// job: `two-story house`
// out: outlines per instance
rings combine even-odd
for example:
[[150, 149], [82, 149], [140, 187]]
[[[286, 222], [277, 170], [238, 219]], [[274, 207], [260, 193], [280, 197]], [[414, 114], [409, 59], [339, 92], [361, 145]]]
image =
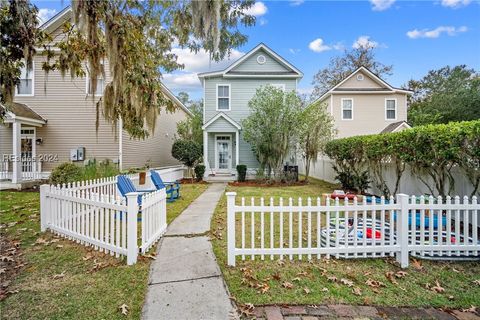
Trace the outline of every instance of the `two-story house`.
[[[88, 76], [83, 78], [62, 77], [59, 71], [49, 72], [48, 77], [42, 69], [42, 62], [46, 59], [39, 48], [33, 62], [33, 69], [28, 72], [23, 70], [15, 95], [13, 104], [8, 106], [5, 121], [0, 126], [0, 179], [6, 179], [16, 183], [26, 180], [45, 178], [54, 167], [69, 160], [82, 166], [84, 160], [91, 159], [102, 160], [109, 159], [117, 163], [120, 169], [148, 166], [154, 167], [176, 165], [180, 163], [171, 156], [171, 147], [176, 130], [177, 123], [192, 115], [190, 111], [164, 86], [164, 92], [177, 106], [176, 112], [170, 114], [163, 109], [158, 117], [155, 132], [145, 140], [131, 139], [128, 133], [122, 129], [121, 122], [115, 128], [101, 117], [98, 129], [96, 132], [96, 103], [100, 97], [104, 86], [110, 79], [107, 61], [105, 67], [106, 75], [105, 79], [99, 79], [95, 95], [92, 100], [93, 91], [89, 86]], [[66, 8], [40, 27], [52, 36], [52, 46], [65, 37], [62, 27], [65, 21], [72, 19], [72, 8]]]
[[410, 127], [407, 123], [407, 96], [413, 92], [407, 90], [396, 88], [392, 86], [373, 73], [365, 67], [360, 67], [338, 84], [326, 92], [318, 99], [313, 103], [320, 103], [324, 105], [333, 117], [338, 134], [338, 138], [360, 135], [374, 134], [384, 132], [393, 132], [405, 129]]
[[249, 102], [259, 87], [269, 85], [276, 86], [286, 91], [296, 91], [298, 81], [302, 78], [303, 73], [264, 44], [262, 42], [224, 70], [199, 74], [198, 76], [202, 83], [204, 94], [203, 150], [206, 169], [205, 176], [220, 175], [231, 176], [235, 174], [237, 164], [245, 164], [251, 173], [258, 166], [258, 161], [249, 144], [243, 140], [241, 121], [249, 115]]

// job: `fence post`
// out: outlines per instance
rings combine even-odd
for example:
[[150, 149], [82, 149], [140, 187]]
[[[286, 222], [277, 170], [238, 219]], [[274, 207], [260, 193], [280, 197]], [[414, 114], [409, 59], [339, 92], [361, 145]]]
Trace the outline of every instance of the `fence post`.
[[47, 194], [50, 189], [50, 186], [46, 184], [42, 184], [40, 187], [40, 210], [41, 226], [41, 230], [42, 232], [46, 231], [47, 227], [48, 227], [49, 221], [48, 217], [50, 213], [48, 212], [50, 209], [47, 203]]
[[139, 208], [137, 200], [139, 193], [135, 192], [130, 193], [126, 194], [127, 200], [127, 265], [132, 265], [136, 263], [137, 259], [138, 252], [137, 237], [137, 217]]
[[235, 200], [236, 192], [226, 192], [227, 200], [227, 250], [228, 254], [227, 265], [235, 267], [235, 207]]
[[409, 263], [409, 257], [408, 242], [409, 238], [408, 221], [408, 216], [409, 212], [408, 207], [409, 203], [409, 199], [408, 195], [404, 194], [397, 194], [396, 198], [396, 202], [400, 205], [400, 211], [397, 215], [397, 241], [400, 247], [400, 252], [396, 252], [396, 261], [400, 264], [401, 268], [407, 268]]

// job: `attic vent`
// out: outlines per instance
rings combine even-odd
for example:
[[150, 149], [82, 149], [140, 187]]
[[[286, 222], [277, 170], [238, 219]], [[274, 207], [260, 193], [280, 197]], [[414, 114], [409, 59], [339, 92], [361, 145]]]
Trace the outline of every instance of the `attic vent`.
[[263, 55], [259, 55], [256, 60], [257, 60], [257, 63], [262, 64], [264, 64], [266, 61], [266, 57]]
[[364, 80], [364, 76], [362, 74], [358, 74], [356, 78], [359, 82], [360, 81]]

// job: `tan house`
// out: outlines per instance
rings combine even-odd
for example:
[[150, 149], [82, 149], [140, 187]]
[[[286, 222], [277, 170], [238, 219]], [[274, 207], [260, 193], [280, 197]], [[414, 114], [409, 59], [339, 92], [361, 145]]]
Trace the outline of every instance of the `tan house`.
[[[71, 161], [80, 165], [87, 159], [95, 159], [99, 161], [109, 159], [118, 164], [120, 170], [148, 165], [152, 167], [175, 165], [179, 163], [171, 155], [171, 147], [178, 123], [192, 114], [165, 86], [163, 91], [177, 106], [176, 112], [170, 113], [162, 110], [156, 124], [155, 132], [144, 140], [132, 139], [120, 126], [114, 127], [102, 118], [96, 133], [96, 103], [100, 97], [95, 95], [92, 100], [92, 91], [89, 87], [88, 77], [72, 79], [67, 75], [64, 79], [58, 71], [52, 72], [47, 77], [42, 68], [42, 63], [46, 58], [38, 51], [29, 73], [23, 70], [20, 82], [16, 91], [13, 105], [8, 106], [4, 123], [0, 125], [0, 180], [11, 180], [15, 183], [47, 177], [50, 171], [56, 166], [64, 162]], [[71, 9], [67, 8], [45, 23], [41, 28], [52, 35], [54, 44], [62, 37], [62, 26], [65, 20], [71, 19]], [[103, 92], [103, 85], [109, 81], [108, 67], [106, 69], [106, 79], [99, 79], [97, 92]]]
[[364, 67], [360, 67], [338, 84], [326, 92], [316, 101], [324, 104], [334, 119], [336, 127], [338, 131], [338, 138], [360, 135], [374, 134], [384, 132], [393, 132], [405, 129], [410, 127], [407, 123], [407, 95], [412, 93], [411, 91], [395, 88]]

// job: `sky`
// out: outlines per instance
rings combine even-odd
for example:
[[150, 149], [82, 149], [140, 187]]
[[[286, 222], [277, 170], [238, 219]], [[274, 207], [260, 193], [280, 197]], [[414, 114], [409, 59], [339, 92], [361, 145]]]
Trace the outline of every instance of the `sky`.
[[[304, 76], [297, 87], [300, 93], [310, 93], [313, 87], [312, 83], [313, 77], [319, 70], [327, 66], [331, 58], [342, 54], [345, 49], [364, 45], [374, 46], [378, 62], [393, 66], [393, 74], [384, 79], [392, 85], [399, 87], [411, 79], [420, 79], [430, 70], [445, 66], [464, 64], [480, 72], [480, 1], [461, 0], [405, 1], [395, 0], [333, 1], [284, 0], [286, 1], [257, 1], [249, 13], [257, 16], [256, 26], [239, 29], [249, 37], [246, 44], [232, 51], [230, 59], [217, 63], [212, 63], [205, 52], [191, 53], [188, 49], [174, 48], [173, 52], [177, 54], [179, 62], [185, 64], [185, 69], [169, 74], [164, 74], [164, 83], [176, 94], [181, 91], [185, 91], [194, 99], [200, 99], [202, 95], [202, 88], [197, 76], [198, 72], [223, 69], [261, 42], [264, 43], [303, 72]], [[70, 3], [66, 0], [32, 1], [38, 7], [40, 19], [45, 21]]]

